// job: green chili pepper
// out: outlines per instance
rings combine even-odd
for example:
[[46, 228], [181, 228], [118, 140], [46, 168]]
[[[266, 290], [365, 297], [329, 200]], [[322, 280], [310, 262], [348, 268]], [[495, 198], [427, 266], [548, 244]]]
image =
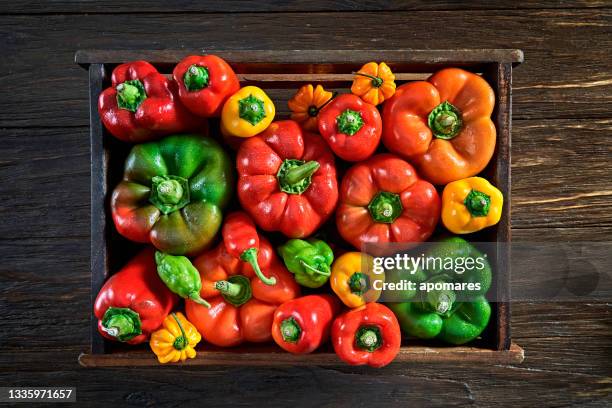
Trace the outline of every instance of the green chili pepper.
[[300, 285], [311, 288], [318, 288], [325, 284], [328, 280], [331, 273], [330, 267], [334, 258], [333, 251], [324, 241], [315, 239], [304, 240], [298, 239], [292, 239], [278, 248], [280, 254], [288, 270], [295, 274], [295, 279]]
[[157, 271], [160, 278], [170, 290], [183, 298], [192, 300], [197, 303], [210, 308], [210, 304], [200, 297], [200, 291], [202, 286], [199, 272], [187, 257], [183, 256], [175, 256], [156, 251], [155, 258], [157, 265]]

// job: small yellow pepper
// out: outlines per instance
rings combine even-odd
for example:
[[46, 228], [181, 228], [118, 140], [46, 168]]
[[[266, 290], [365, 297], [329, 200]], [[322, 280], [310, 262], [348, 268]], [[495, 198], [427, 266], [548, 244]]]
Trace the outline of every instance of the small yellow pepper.
[[170, 362], [184, 361], [188, 358], [194, 358], [196, 355], [195, 346], [201, 341], [201, 335], [197, 330], [185, 317], [181, 312], [172, 313], [166, 317], [160, 329], [152, 333], [149, 344], [152, 350], [158, 358], [158, 361], [163, 364]]
[[362, 67], [359, 71], [355, 73], [356, 76], [351, 87], [351, 92], [356, 95], [361, 97], [364, 101], [374, 105], [380, 104], [384, 101], [392, 97], [396, 90], [395, 77], [391, 70], [386, 63], [382, 62], [378, 64], [375, 62], [369, 62]]
[[334, 94], [325, 90], [320, 84], [315, 87], [310, 83], [301, 87], [296, 93], [288, 102], [288, 106], [291, 111], [291, 119], [297, 122], [306, 130], [318, 133], [318, 123], [317, 116], [322, 107], [328, 103], [333, 98]]
[[229, 135], [246, 138], [251, 137], [265, 130], [273, 120], [275, 115], [275, 107], [273, 103], [266, 93], [260, 88], [253, 86], [247, 86], [242, 88], [228, 99], [223, 106], [221, 117], [221, 125]]
[[456, 234], [465, 234], [475, 232], [498, 223], [502, 214], [503, 198], [502, 193], [485, 179], [480, 177], [471, 177], [451, 182], [445, 186], [442, 196], [442, 221], [446, 228]]
[[[371, 302], [375, 302], [380, 297], [382, 283], [385, 279], [384, 273], [378, 274], [374, 273], [373, 258], [365, 253], [357, 252], [348, 252], [336, 259], [332, 266], [330, 281], [332, 289], [344, 304], [351, 308], [359, 307]], [[374, 282], [378, 280], [382, 282], [376, 284], [378, 289], [374, 289]]]

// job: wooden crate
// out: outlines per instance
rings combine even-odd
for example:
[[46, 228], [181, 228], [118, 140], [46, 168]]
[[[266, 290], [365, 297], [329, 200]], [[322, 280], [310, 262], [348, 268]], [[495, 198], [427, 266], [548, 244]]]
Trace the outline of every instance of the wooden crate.
[[[483, 174], [505, 194], [505, 206], [501, 221], [478, 236], [479, 240], [500, 243], [490, 259], [494, 270], [493, 284], [489, 293], [499, 301], [493, 302], [491, 320], [481, 339], [463, 347], [450, 347], [435, 343], [415, 342], [406, 339], [395, 362], [431, 362], [470, 361], [497, 364], [519, 363], [524, 359], [523, 349], [511, 342], [509, 293], [510, 277], [507, 243], [511, 240], [510, 219], [511, 88], [512, 68], [524, 60], [521, 50], [405, 50], [362, 50], [214, 51], [232, 65], [243, 85], [256, 85], [265, 88], [277, 105], [277, 118], [287, 117], [286, 101], [302, 83], [319, 82], [327, 88], [347, 89], [353, 79], [351, 72], [358, 70], [367, 61], [386, 61], [396, 74], [398, 85], [409, 80], [425, 79], [432, 73], [444, 67], [460, 67], [483, 75], [495, 91], [496, 103], [493, 118], [498, 134], [495, 156]], [[123, 163], [131, 146], [115, 139], [105, 130], [98, 115], [97, 102], [100, 92], [110, 84], [110, 73], [117, 64], [140, 59], [149, 61], [167, 75], [176, 63], [187, 55], [206, 54], [206, 50], [167, 50], [145, 51], [113, 50], [84, 50], [76, 52], [75, 61], [89, 71], [91, 164], [91, 291], [92, 303], [106, 279], [136, 253], [138, 246], [122, 238], [115, 230], [109, 210], [110, 193], [122, 176]], [[198, 357], [183, 364], [192, 365], [343, 365], [328, 345], [321, 350], [308, 355], [294, 356], [273, 345], [246, 345], [236, 348], [224, 349], [206, 345], [198, 351]], [[91, 332], [91, 352], [80, 355], [79, 362], [87, 367], [156, 365], [157, 361], [146, 345], [134, 348], [104, 340], [97, 332], [97, 320], [92, 313]]]

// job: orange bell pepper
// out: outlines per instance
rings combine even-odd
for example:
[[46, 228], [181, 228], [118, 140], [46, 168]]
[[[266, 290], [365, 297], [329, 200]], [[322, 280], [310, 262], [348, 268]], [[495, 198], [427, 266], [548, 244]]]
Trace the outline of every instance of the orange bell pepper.
[[327, 91], [319, 84], [314, 88], [312, 84], [308, 84], [301, 87], [293, 97], [288, 102], [288, 106], [291, 111], [291, 119], [298, 123], [305, 130], [312, 132], [318, 132], [318, 121], [317, 117], [320, 110], [325, 105], [334, 97], [334, 93]]
[[494, 92], [487, 82], [480, 76], [457, 68], [448, 68], [435, 73], [426, 81], [410, 82], [398, 88], [394, 96], [385, 104], [383, 112], [383, 143], [391, 151], [407, 159], [417, 167], [419, 174], [434, 184], [444, 184], [476, 175], [486, 167], [494, 152], [496, 141], [496, 130], [491, 118], [495, 100]]
[[355, 73], [356, 76], [351, 87], [351, 92], [370, 104], [377, 105], [393, 96], [396, 90], [395, 77], [391, 70], [386, 63], [382, 62], [378, 64], [375, 62], [369, 62], [362, 67], [359, 71]]
[[194, 265], [199, 271], [202, 283], [201, 297], [206, 299], [212, 307], [208, 308], [187, 299], [185, 308], [188, 320], [196, 327], [206, 341], [215, 345], [223, 347], [235, 346], [245, 342], [267, 342], [272, 340], [271, 329], [276, 308], [283, 303], [299, 296], [300, 292], [299, 286], [277, 257], [271, 244], [263, 237], [259, 237], [259, 249], [257, 253], [257, 263], [265, 275], [275, 280], [275, 284], [267, 285], [258, 278], [250, 264], [230, 254], [223, 242], [215, 249], [201, 255], [193, 261]]

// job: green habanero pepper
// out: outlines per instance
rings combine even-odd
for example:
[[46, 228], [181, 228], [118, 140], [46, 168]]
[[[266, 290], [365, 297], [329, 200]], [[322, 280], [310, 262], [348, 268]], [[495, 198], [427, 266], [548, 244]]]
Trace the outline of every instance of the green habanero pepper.
[[330, 267], [333, 261], [334, 257], [332, 249], [322, 240], [312, 239], [305, 240], [297, 239], [292, 239], [278, 248], [278, 250], [288, 270], [295, 274], [295, 279], [297, 283], [303, 286], [311, 288], [316, 288], [320, 287], [326, 283], [330, 277], [331, 271]]
[[[459, 293], [448, 289], [426, 291], [422, 290], [417, 291], [414, 298], [407, 302], [390, 304], [400, 323], [402, 330], [408, 335], [424, 339], [435, 338], [456, 345], [464, 344], [478, 337], [487, 326], [491, 313], [491, 308], [485, 296], [491, 285], [492, 276], [491, 267], [485, 255], [464, 239], [457, 237], [451, 237], [434, 244], [425, 254], [425, 259], [441, 260], [441, 262], [431, 262], [420, 268], [409, 278], [416, 283], [437, 284], [451, 283], [455, 284], [472, 284], [473, 290], [463, 290]], [[448, 262], [462, 258], [461, 271], [458, 262], [453, 262], [454, 268], [447, 269], [443, 268]], [[464, 267], [470, 263], [472, 268]], [[472, 262], [465, 262], [470, 257]]]
[[187, 257], [183, 256], [175, 256], [156, 251], [155, 255], [155, 259], [157, 266], [158, 275], [170, 290], [183, 298], [192, 300], [197, 303], [210, 308], [210, 304], [199, 296], [202, 285], [199, 272]]
[[151, 243], [160, 251], [176, 255], [196, 255], [209, 245], [221, 226], [222, 210], [227, 204], [231, 196], [234, 180], [231, 160], [219, 144], [209, 137], [198, 135], [172, 135], [158, 141], [135, 145], [126, 159], [123, 178], [113, 192], [111, 200], [112, 215], [118, 233], [136, 242]]

